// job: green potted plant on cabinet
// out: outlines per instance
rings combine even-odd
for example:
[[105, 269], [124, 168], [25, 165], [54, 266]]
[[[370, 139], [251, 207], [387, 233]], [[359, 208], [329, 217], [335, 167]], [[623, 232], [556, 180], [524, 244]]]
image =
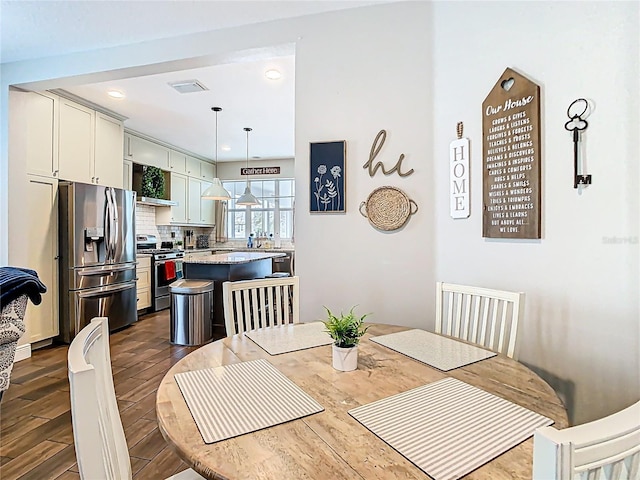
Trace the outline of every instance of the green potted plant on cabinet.
[[341, 371], [351, 371], [357, 369], [358, 353], [357, 347], [361, 337], [365, 334], [369, 327], [364, 325], [364, 319], [370, 314], [365, 314], [358, 318], [354, 313], [355, 306], [351, 308], [348, 314], [341, 313], [339, 317], [335, 315], [325, 306], [327, 313], [328, 320], [323, 322], [326, 328], [326, 330], [334, 341], [332, 345], [332, 359], [334, 368]]

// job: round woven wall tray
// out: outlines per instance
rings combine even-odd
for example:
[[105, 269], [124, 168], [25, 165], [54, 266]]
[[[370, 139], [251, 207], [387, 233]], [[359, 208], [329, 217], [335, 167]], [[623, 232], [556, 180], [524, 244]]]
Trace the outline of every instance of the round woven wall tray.
[[[380, 230], [389, 231], [395, 230], [403, 226], [407, 221], [410, 216], [417, 212], [418, 208], [417, 204], [412, 200], [401, 190], [395, 187], [389, 186], [384, 186], [378, 188], [371, 192], [366, 201], [361, 203], [359, 209], [361, 214], [368, 219], [372, 226]], [[365, 210], [363, 213], [363, 206]]]

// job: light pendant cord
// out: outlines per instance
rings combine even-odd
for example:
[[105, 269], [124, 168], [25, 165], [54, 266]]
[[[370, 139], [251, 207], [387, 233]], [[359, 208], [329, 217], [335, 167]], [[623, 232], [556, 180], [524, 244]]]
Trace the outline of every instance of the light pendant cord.
[[248, 173], [249, 163], [249, 132], [253, 129], [249, 127], [245, 127], [244, 129], [246, 133], [246, 169], [245, 173], [246, 179], [246, 187], [248, 187], [248, 177], [249, 177]]
[[216, 134], [215, 139], [215, 155], [216, 167], [217, 169], [218, 155], [218, 113], [223, 110], [222, 109], [221, 107], [212, 107], [212, 109], [215, 113], [216, 122], [215, 125], [215, 130]]

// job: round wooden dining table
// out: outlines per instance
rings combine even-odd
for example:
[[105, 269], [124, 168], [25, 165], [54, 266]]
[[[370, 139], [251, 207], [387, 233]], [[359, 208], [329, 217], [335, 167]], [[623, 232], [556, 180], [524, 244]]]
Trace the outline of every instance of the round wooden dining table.
[[[156, 399], [157, 422], [162, 435], [184, 462], [208, 479], [323, 480], [360, 479], [430, 479], [428, 475], [349, 415], [348, 411], [356, 407], [449, 377], [457, 379], [554, 420], [556, 428], [568, 427], [566, 409], [553, 389], [535, 373], [522, 364], [501, 354], [451, 371], [444, 372], [371, 341], [370, 337], [408, 330], [408, 327], [378, 324], [372, 324], [360, 343], [358, 369], [351, 372], [340, 372], [332, 368], [331, 345], [323, 346], [272, 356], [243, 334], [228, 337], [206, 345], [188, 354], [169, 370], [160, 384]], [[178, 373], [238, 363], [264, 358], [325, 408], [323, 412], [211, 444], [204, 442], [174, 377]], [[508, 480], [532, 478], [533, 441], [531, 437], [463, 477], [467, 479]]]

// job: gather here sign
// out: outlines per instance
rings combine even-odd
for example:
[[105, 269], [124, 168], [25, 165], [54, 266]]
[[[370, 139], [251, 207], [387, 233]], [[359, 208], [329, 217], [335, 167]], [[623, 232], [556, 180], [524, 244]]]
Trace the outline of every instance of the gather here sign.
[[249, 167], [251, 168], [245, 167], [241, 168], [241, 175], [276, 175], [280, 174], [281, 167], [277, 166], [278, 167]]

